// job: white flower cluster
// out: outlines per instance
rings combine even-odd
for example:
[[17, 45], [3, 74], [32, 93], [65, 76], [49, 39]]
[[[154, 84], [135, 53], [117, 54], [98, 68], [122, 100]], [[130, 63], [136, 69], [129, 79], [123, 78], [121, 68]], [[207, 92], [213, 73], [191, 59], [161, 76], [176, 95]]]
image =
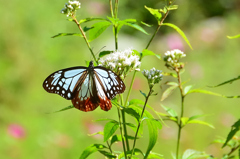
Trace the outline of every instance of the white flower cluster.
[[154, 68], [153, 67], [150, 71], [146, 70], [144, 70], [143, 69], [142, 74], [147, 78], [148, 82], [150, 88], [154, 86], [154, 84], [156, 84], [160, 82], [161, 81], [163, 77], [162, 72], [161, 70], [157, 70]]
[[62, 13], [67, 15], [67, 17], [69, 16], [73, 16], [71, 15], [75, 14], [76, 10], [78, 10], [80, 7], [81, 3], [78, 1], [68, 1], [68, 3], [65, 3], [65, 8], [62, 9], [61, 12]]
[[178, 49], [173, 49], [175, 50], [168, 51], [165, 53], [163, 58], [166, 63], [166, 66], [172, 69], [177, 68], [175, 67], [179, 68], [182, 63], [179, 63], [179, 60], [187, 55], [185, 54], [180, 50]]
[[139, 56], [133, 54], [133, 50], [131, 49], [127, 49], [123, 51], [117, 51], [107, 55], [99, 59], [99, 61], [100, 65], [110, 69], [114, 71], [117, 74], [122, 76], [122, 78], [125, 78], [127, 74], [128, 73], [134, 70], [139, 71], [140, 71], [140, 67], [141, 63], [139, 60]]

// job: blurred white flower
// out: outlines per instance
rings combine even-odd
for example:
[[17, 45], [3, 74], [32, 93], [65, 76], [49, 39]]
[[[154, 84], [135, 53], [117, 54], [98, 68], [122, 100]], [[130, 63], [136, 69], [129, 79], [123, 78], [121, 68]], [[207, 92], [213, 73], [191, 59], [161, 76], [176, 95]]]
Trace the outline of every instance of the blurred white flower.
[[114, 71], [117, 74], [122, 76], [122, 78], [125, 78], [127, 74], [128, 73], [135, 70], [138, 71], [140, 71], [140, 66], [141, 64], [139, 56], [133, 54], [133, 50], [129, 48], [123, 51], [116, 51], [101, 58], [99, 60], [100, 65], [110, 69]]

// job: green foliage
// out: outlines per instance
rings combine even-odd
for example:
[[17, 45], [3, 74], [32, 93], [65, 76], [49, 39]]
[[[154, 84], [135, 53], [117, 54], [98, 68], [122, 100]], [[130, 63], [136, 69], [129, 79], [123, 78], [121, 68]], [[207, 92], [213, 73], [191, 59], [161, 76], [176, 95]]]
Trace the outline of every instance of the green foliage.
[[90, 42], [92, 41], [101, 35], [111, 24], [110, 22], [106, 21], [100, 21], [102, 22], [98, 22], [94, 24], [93, 25], [92, 27], [89, 31], [89, 37], [88, 41]]
[[222, 147], [222, 148], [226, 146], [230, 140], [235, 136], [233, 135], [237, 135], [235, 134], [240, 131], [240, 118], [239, 120], [235, 122], [232, 126], [231, 130], [228, 135], [226, 140]]
[[208, 86], [211, 87], [217, 87], [227, 84], [231, 84], [237, 80], [240, 80], [240, 76], [237, 77], [229, 80], [228, 80], [219, 84], [215, 86]]
[[161, 25], [165, 25], [170, 27], [176, 30], [182, 37], [191, 49], [193, 49], [188, 39], [184, 33], [180, 28], [175, 25], [171, 23], [164, 23]]
[[106, 142], [112, 135], [113, 137], [113, 135], [119, 127], [119, 122], [112, 120], [110, 121], [109, 122], [105, 124], [104, 131], [104, 142]]
[[159, 22], [160, 22], [162, 18], [162, 14], [160, 13], [159, 9], [156, 9], [150, 8], [146, 6], [145, 7], [150, 13], [151, 14], [155, 17], [159, 24]]
[[54, 36], [51, 37], [54, 38], [64, 36], [76, 36], [83, 37], [81, 34], [77, 33], [60, 33]]
[[190, 149], [187, 149], [183, 154], [182, 159], [199, 159], [211, 157], [209, 155], [204, 152], [202, 152]]
[[105, 145], [101, 144], [93, 144], [89, 146], [82, 152], [82, 153], [79, 159], [85, 159], [90, 155], [95, 152], [100, 151], [107, 148]]
[[169, 87], [163, 92], [161, 99], [162, 102], [164, 100], [172, 94], [174, 90], [176, 90], [177, 87], [178, 89], [178, 85], [173, 85]]
[[227, 36], [227, 38], [232, 39], [240, 38], [240, 34], [233, 36]]

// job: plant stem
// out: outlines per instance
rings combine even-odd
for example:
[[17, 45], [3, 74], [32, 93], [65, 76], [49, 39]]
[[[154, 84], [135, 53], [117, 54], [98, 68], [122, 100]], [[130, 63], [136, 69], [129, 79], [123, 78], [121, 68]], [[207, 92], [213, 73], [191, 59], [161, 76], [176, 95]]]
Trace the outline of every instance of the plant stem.
[[110, 145], [108, 141], [106, 141], [106, 142], [111, 153], [112, 155], [112, 150]]
[[[129, 143], [128, 139], [128, 135], [127, 131], [126, 122], [125, 114], [124, 110], [121, 110], [122, 115], [121, 113], [122, 117], [121, 115], [123, 123], [123, 127], [124, 135], [126, 143], [127, 151], [130, 151]], [[121, 101], [121, 105], [123, 105], [124, 101], [123, 103], [123, 96], [121, 93], [120, 97]]]
[[114, 17], [113, 9], [112, 4], [112, 0], [109, 0], [110, 8], [112, 18], [113, 17]]
[[177, 69], [174, 70], [177, 72], [178, 79], [178, 83], [181, 95], [181, 111], [180, 118], [178, 120], [178, 133], [177, 142], [176, 155], [176, 159], [178, 159], [179, 152], [180, 142], [181, 135], [181, 131], [183, 127], [182, 128], [182, 123], [181, 118], [183, 117], [184, 109], [184, 96], [185, 98], [184, 93], [182, 87], [181, 79], [180, 75], [180, 71]]
[[72, 18], [77, 25], [82, 34], [83, 37], [91, 53], [93, 57], [95, 62], [98, 64], [98, 62], [90, 46], [90, 44], [87, 39], [86, 35], [82, 28], [80, 24], [77, 20], [75, 16], [72, 16]]
[[[148, 48], [153, 40], [155, 36], [159, 30], [163, 22], [166, 18], [169, 12], [168, 9], [166, 13], [164, 16], [159, 23], [159, 24], [155, 31], [150, 40], [145, 48], [145, 49], [149, 49]], [[136, 73], [138, 71], [134, 71], [134, 72], [131, 82], [128, 92], [127, 97], [125, 103], [125, 107], [126, 105], [128, 100], [132, 89], [133, 84], [135, 79]], [[141, 58], [140, 61], [142, 60]]]
[[147, 45], [146, 48], [147, 49], [150, 45], [152, 41], [156, 35], [161, 26], [162, 26], [163, 22], [166, 18], [169, 12], [169, 10], [167, 10], [167, 11], [164, 15], [160, 22], [158, 24], [157, 28], [154, 33]]
[[237, 146], [231, 149], [231, 151], [227, 154], [229, 158], [231, 154], [240, 147], [240, 145]]
[[152, 93], [152, 88], [150, 88], [149, 92], [145, 100], [144, 106], [139, 120], [138, 123], [138, 125], [134, 139], [132, 151], [130, 159], [133, 155], [136, 143], [136, 141], [138, 133], [142, 120], [146, 106], [147, 103], [149, 98]]
[[125, 157], [125, 159], [127, 159], [127, 155], [125, 145], [124, 139], [123, 135], [124, 137], [123, 133], [122, 124], [120, 112], [121, 111], [120, 108], [116, 108], [118, 109], [118, 116], [120, 125], [120, 129], [122, 141], [123, 149]]

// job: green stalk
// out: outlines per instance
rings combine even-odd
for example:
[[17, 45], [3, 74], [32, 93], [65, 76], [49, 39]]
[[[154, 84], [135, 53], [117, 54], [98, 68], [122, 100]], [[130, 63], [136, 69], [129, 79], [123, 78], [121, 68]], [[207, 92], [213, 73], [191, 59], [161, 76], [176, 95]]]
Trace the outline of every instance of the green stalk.
[[177, 69], [174, 70], [177, 72], [178, 80], [179, 87], [181, 94], [181, 111], [180, 118], [178, 120], [178, 133], [177, 142], [176, 155], [176, 159], [178, 159], [180, 145], [181, 131], [183, 127], [182, 128], [182, 123], [181, 118], [183, 117], [184, 109], [184, 96], [185, 98], [184, 93], [182, 87], [181, 79], [180, 75], [180, 71]]
[[[165, 15], [163, 17], [159, 23], [159, 24], [156, 29], [154, 33], [148, 43], [146, 47], [145, 48], [145, 49], [149, 49], [148, 48], [156, 35], [160, 28], [163, 23], [163, 22], [166, 18], [169, 12], [168, 10]], [[135, 70], [131, 81], [130, 87], [128, 91], [125, 103], [124, 107], [125, 106], [127, 105], [127, 102], [129, 98], [132, 88], [135, 78], [137, 70], [136, 72]], [[140, 61], [142, 60], [141, 58]]]
[[120, 108], [116, 108], [118, 109], [118, 116], [120, 125], [120, 129], [122, 141], [123, 149], [125, 157], [125, 159], [127, 159], [126, 147], [125, 146], [124, 138], [123, 135], [124, 137], [123, 133], [122, 124], [120, 112], [121, 111]]
[[164, 15], [160, 22], [158, 22], [158, 25], [156, 30], [151, 38], [148, 43], [146, 47], [146, 49], [149, 47], [152, 41], [156, 35], [161, 26], [162, 26], [163, 22], [166, 18], [169, 12], [169, 10], [167, 10], [167, 11]]
[[114, 17], [113, 9], [112, 4], [112, 0], [109, 0], [110, 8], [112, 18], [113, 17]]
[[134, 139], [132, 151], [130, 158], [133, 156], [134, 151], [136, 143], [137, 135], [138, 135], [138, 131], [139, 131], [143, 116], [146, 106], [147, 103], [149, 98], [152, 93], [152, 87], [151, 87], [147, 96], [145, 100], [144, 106], [139, 120], [138, 123], [138, 125]]
[[74, 21], [77, 25], [80, 31], [81, 32], [84, 39], [88, 47], [88, 48], [90, 51], [93, 57], [95, 62], [98, 64], [98, 62], [91, 48], [90, 44], [87, 39], [86, 35], [82, 28], [80, 24], [77, 20], [75, 16], [72, 16], [72, 17]]
[[[120, 113], [120, 108], [118, 108], [118, 112], [120, 124], [121, 124], [120, 129], [121, 133], [122, 141], [125, 157], [127, 159], [127, 157], [125, 145], [125, 143], [127, 147], [127, 151], [130, 151], [129, 146], [127, 131], [125, 116], [125, 114], [124, 110], [121, 110], [121, 116]], [[113, 18], [113, 15], [115, 19], [117, 19], [118, 7], [118, 0], [115, 0], [114, 10], [114, 14], [113, 12], [112, 5], [112, 1], [110, 0], [110, 7], [111, 13]], [[114, 28], [115, 44], [115, 49], [117, 52], [118, 48], [118, 33], [117, 31], [118, 27], [115, 23]], [[122, 106], [124, 102], [123, 101], [123, 97], [124, 96], [120, 95], [121, 100], [121, 104]], [[122, 118], [122, 123], [121, 120], [120, 115]], [[125, 137], [125, 141], [123, 137], [123, 135]], [[122, 129], [123, 127], [123, 131]], [[125, 142], [126, 140], [126, 144]]]
[[[127, 151], [130, 151], [129, 143], [128, 138], [127, 128], [126, 123], [125, 113], [124, 110], [121, 110], [121, 116], [122, 114], [121, 118], [122, 117], [123, 124], [123, 128], [126, 144], [125, 142], [127, 149]], [[123, 105], [124, 101], [123, 103], [123, 96], [121, 93], [120, 97], [121, 101], [121, 105]]]

